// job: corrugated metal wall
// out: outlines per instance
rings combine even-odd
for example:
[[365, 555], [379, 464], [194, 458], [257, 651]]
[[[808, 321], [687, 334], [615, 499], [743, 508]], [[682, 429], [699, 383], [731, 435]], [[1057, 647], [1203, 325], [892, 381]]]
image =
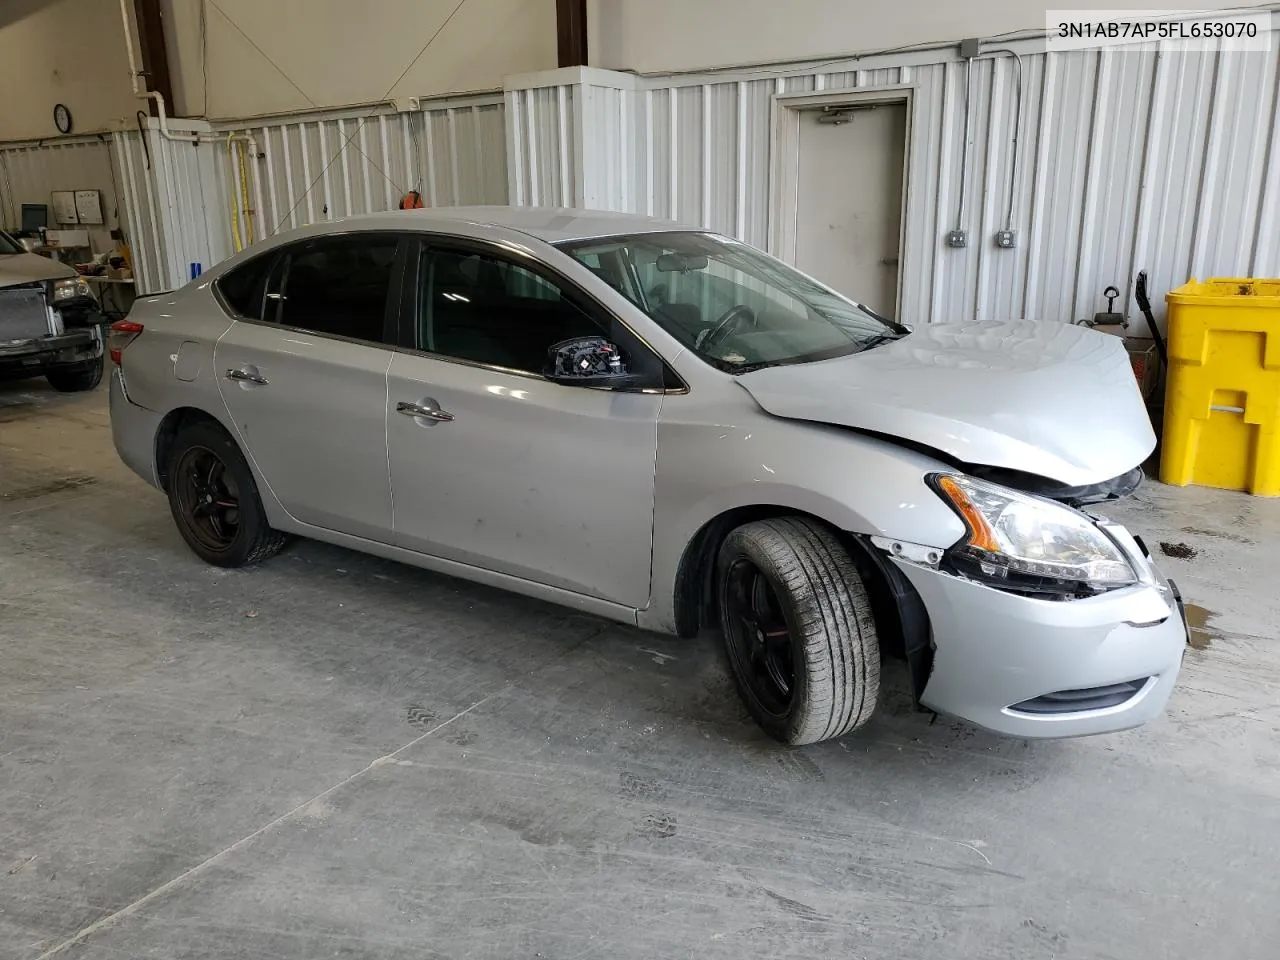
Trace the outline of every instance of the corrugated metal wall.
[[30, 143], [0, 145], [0, 212], [5, 227], [19, 228], [21, 220], [20, 210], [23, 203], [42, 203], [50, 206], [50, 226], [54, 228], [51, 193], [56, 190], [94, 189], [100, 191], [105, 224], [98, 226], [87, 226], [96, 252], [104, 252], [112, 246], [108, 231], [116, 224], [117, 209], [123, 215], [117, 188], [119, 177], [114, 165], [109, 137], [78, 137]]
[[590, 137], [584, 137], [584, 154], [582, 192], [582, 206], [599, 208], [613, 201], [618, 209], [633, 210], [638, 202], [635, 153], [635, 128], [631, 118], [635, 99], [633, 90], [601, 85], [588, 85], [582, 91], [582, 119], [584, 130], [590, 131]]
[[[771, 102], [775, 95], [911, 85], [914, 108], [905, 232], [902, 320], [915, 323], [972, 318], [1034, 317], [1064, 321], [1079, 319], [1105, 307], [1100, 291], [1112, 283], [1127, 294], [1138, 269], [1148, 269], [1152, 293], [1160, 294], [1194, 275], [1280, 275], [1280, 46], [1267, 53], [1227, 53], [1125, 48], [1047, 53], [1022, 44], [1020, 60], [1004, 54], [973, 63], [964, 223], [970, 245], [953, 250], [943, 240], [957, 220], [965, 126], [966, 65], [959, 61], [929, 63], [925, 54], [877, 58], [874, 69], [828, 72], [781, 68], [726, 76], [644, 78], [617, 114], [630, 128], [630, 147], [614, 160], [613, 131], [598, 117], [564, 108], [582, 88], [545, 88], [521, 92], [541, 108], [523, 116], [519, 145], [529, 156], [548, 157], [578, 136], [588, 140], [584, 156], [613, 188], [600, 191], [597, 206], [670, 217], [723, 232], [765, 247], [769, 246]], [[544, 204], [565, 196], [551, 181], [514, 195], [517, 202]], [[996, 249], [993, 236], [1009, 218], [1011, 176], [1014, 250]], [[1017, 171], [1012, 164], [1021, 89], [1021, 116]]]
[[[426, 206], [507, 202], [506, 134], [503, 98], [491, 95], [425, 103], [421, 110], [402, 112], [345, 112], [275, 119], [254, 125], [224, 124], [217, 128], [180, 121], [204, 130], [198, 144], [165, 140], [150, 120], [145, 136], [129, 131], [113, 135], [129, 235], [133, 239], [139, 293], [173, 289], [188, 279], [192, 262], [206, 269], [234, 253], [233, 224], [237, 227], [243, 244], [313, 222], [394, 209], [408, 190], [419, 190]], [[238, 146], [244, 147], [246, 177], [242, 186]]]
[[[427, 207], [507, 202], [506, 136], [503, 99], [496, 95], [436, 103], [424, 102], [422, 111], [370, 114], [351, 111], [316, 117], [284, 118], [253, 126], [222, 125], [219, 131], [252, 135], [264, 157], [255, 164], [257, 179], [253, 189], [262, 191], [260, 220], [270, 232], [355, 214], [396, 209], [405, 192], [417, 189]], [[220, 161], [230, 183], [231, 168], [224, 155]]]
[[507, 143], [507, 162], [510, 173], [510, 195], [512, 203], [531, 206], [584, 206], [578, 162], [581, 150], [582, 125], [575, 112], [580, 91], [572, 86], [558, 86], [513, 90], [506, 93]]
[[153, 172], [151, 144], [140, 132], [128, 135], [117, 133], [112, 137], [117, 169], [121, 172], [121, 197], [124, 209], [125, 233], [131, 250], [136, 292], [142, 294], [173, 288], [167, 282], [167, 269], [163, 268], [162, 235], [159, 225], [160, 206], [155, 196], [159, 171]]
[[[1124, 48], [1046, 54], [1023, 43], [1018, 53], [976, 60], [968, 83], [965, 63], [919, 52], [861, 62], [858, 70], [780, 68], [697, 77], [635, 78], [587, 71], [578, 82], [510, 89], [504, 94], [423, 103], [420, 111], [363, 115], [354, 111], [224, 126], [220, 132], [252, 135], [262, 156], [250, 161], [250, 204], [256, 212], [255, 236], [319, 220], [396, 207], [404, 192], [417, 188], [428, 205], [495, 203], [584, 206], [640, 212], [698, 224], [769, 247], [773, 109], [780, 95], [910, 86], [913, 102], [900, 316], [908, 322], [1023, 316], [1069, 321], [1103, 308], [1101, 289], [1112, 283], [1128, 294], [1136, 270], [1147, 268], [1156, 297], [1194, 275], [1280, 275], [1280, 43], [1269, 53], [1230, 53]], [[116, 134], [117, 193], [109, 182], [91, 183], [126, 207], [143, 291], [183, 278], [193, 259], [208, 266], [230, 253], [234, 168], [223, 143], [167, 144], [151, 132], [149, 157], [137, 133]], [[3, 201], [10, 223], [24, 194], [68, 186], [66, 178], [111, 181], [110, 151], [99, 141], [61, 141], [55, 145], [0, 148], [7, 179]], [[963, 167], [967, 248], [949, 249], [943, 237], [957, 222]], [[1007, 222], [1018, 232], [1014, 250], [996, 249], [992, 235]], [[966, 88], [971, 91], [967, 163], [963, 163]]]
[[137, 292], [144, 294], [174, 289], [189, 280], [192, 263], [205, 269], [232, 253], [230, 234], [231, 185], [222, 163], [222, 145], [214, 141], [178, 142], [164, 138], [151, 120], [145, 133], [125, 132], [113, 135], [118, 166], [123, 171], [122, 184], [127, 217], [126, 228], [133, 256]]

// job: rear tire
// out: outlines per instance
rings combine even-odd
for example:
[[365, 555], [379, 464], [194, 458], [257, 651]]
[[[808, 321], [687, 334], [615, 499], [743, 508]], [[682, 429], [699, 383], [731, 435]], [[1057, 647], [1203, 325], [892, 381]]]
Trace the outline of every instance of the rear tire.
[[873, 714], [878, 696], [880, 665], [879, 644], [869, 596], [849, 554], [829, 531], [816, 523], [795, 516], [749, 523], [730, 532], [719, 552], [716, 577], [721, 629], [734, 678], [748, 710], [767, 733], [785, 744], [800, 745], [838, 737], [863, 725]]
[[59, 392], [76, 392], [94, 390], [99, 384], [103, 376], [105, 355], [93, 359], [48, 370], [45, 376], [51, 386]]
[[179, 531], [192, 551], [208, 563], [223, 567], [238, 567], [258, 563], [278, 553], [288, 541], [288, 536], [269, 527], [252, 472], [237, 445], [221, 427], [211, 422], [197, 422], [182, 428], [172, 443], [166, 468], [166, 486], [172, 514]]

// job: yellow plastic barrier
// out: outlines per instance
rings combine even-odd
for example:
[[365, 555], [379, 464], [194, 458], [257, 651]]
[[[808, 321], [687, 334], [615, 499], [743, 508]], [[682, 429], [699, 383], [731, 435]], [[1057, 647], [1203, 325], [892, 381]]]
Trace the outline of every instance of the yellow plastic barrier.
[[1280, 492], [1280, 280], [1214, 278], [1199, 283], [1195, 279], [1166, 295], [1168, 307], [1168, 368], [1160, 475], [1162, 482], [1177, 485], [1193, 484], [1274, 496]]

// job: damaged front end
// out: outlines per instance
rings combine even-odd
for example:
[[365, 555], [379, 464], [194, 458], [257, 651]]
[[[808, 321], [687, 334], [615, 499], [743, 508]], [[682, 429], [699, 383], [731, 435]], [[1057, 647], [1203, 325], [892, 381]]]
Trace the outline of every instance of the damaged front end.
[[[892, 559], [918, 564], [1015, 595], [1046, 600], [1064, 601], [1092, 596], [1127, 583], [1122, 578], [1114, 583], [1089, 582], [1087, 578], [1033, 566], [1022, 569], [1000, 556], [974, 548], [974, 518], [961, 515], [970, 531], [963, 540], [945, 550], [902, 543], [881, 537], [859, 537], [861, 558], [874, 566], [889, 589], [872, 602], [884, 636], [896, 638], [886, 653], [907, 661], [914, 698], [918, 705], [933, 668], [934, 648], [929, 614], [918, 594]], [[1076, 514], [1092, 528], [1099, 520], [1086, 507], [1121, 500], [1133, 494], [1142, 484], [1145, 475], [1140, 465], [1106, 481], [1074, 486], [1019, 470], [957, 463], [957, 474], [1001, 487], [1012, 493], [1051, 501]], [[931, 477], [930, 484], [937, 491], [936, 479]], [[1109, 534], [1099, 533], [1100, 538], [1111, 539]]]
[[51, 369], [94, 359], [102, 354], [102, 325], [105, 320], [84, 279], [73, 275], [4, 286], [0, 275], [0, 374], [19, 377], [40, 375]]
[[1140, 465], [1106, 481], [1078, 486], [1067, 485], [1051, 479], [1020, 471], [997, 467], [967, 465], [963, 468], [970, 475], [1026, 493], [1056, 501], [1075, 508], [1124, 499], [1136, 492], [1144, 479], [1144, 471]]

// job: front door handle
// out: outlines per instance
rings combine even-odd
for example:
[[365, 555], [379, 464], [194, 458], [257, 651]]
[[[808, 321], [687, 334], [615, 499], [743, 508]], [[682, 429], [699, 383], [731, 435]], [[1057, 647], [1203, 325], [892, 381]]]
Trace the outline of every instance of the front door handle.
[[454, 415], [443, 410], [436, 406], [428, 406], [429, 401], [418, 403], [399, 401], [396, 407], [397, 412], [408, 416], [426, 418], [433, 421], [442, 422], [450, 422], [454, 420]]
[[257, 385], [266, 385], [269, 383], [268, 379], [258, 374], [255, 369], [237, 368], [231, 368], [225, 371], [225, 377], [230, 380], [239, 382], [250, 383]]

